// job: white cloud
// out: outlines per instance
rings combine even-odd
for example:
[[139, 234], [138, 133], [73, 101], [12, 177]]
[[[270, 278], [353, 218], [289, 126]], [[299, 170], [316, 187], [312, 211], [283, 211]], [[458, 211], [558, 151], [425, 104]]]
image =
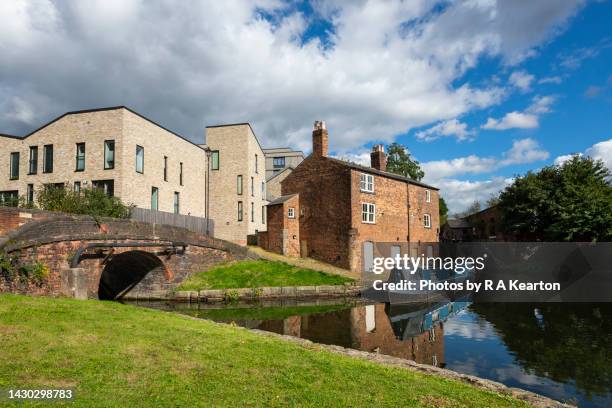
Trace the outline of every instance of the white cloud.
[[474, 201], [478, 201], [484, 203], [492, 196], [496, 195], [508, 185], [512, 183], [513, 179], [500, 177], [493, 177], [490, 179], [479, 181], [472, 181], [453, 179], [442, 179], [437, 181], [435, 185], [440, 188], [440, 193], [448, 205], [450, 214], [462, 212], [470, 206]]
[[338, 159], [358, 164], [369, 167], [371, 163], [371, 159], [370, 152], [359, 152], [355, 153], [347, 152], [340, 155], [331, 156]]
[[585, 150], [584, 153], [580, 152], [564, 155], [558, 156], [554, 161], [554, 165], [560, 165], [571, 159], [575, 155], [581, 156], [585, 155], [597, 160], [602, 160], [607, 167], [612, 171], [612, 138], [595, 144]]
[[602, 160], [612, 172], [612, 138], [595, 144], [586, 150], [585, 154], [595, 159]]
[[459, 141], [469, 140], [473, 137], [474, 133], [473, 131], [468, 129], [468, 125], [456, 119], [441, 122], [430, 128], [416, 133], [416, 138], [425, 141], [432, 141], [442, 137], [455, 137]]
[[527, 138], [514, 141], [511, 148], [502, 154], [500, 158], [490, 157], [481, 157], [474, 155], [447, 160], [439, 160], [426, 162], [422, 163], [422, 167], [428, 179], [433, 182], [438, 179], [466, 174], [476, 174], [489, 173], [504, 167], [512, 165], [530, 163], [547, 159], [549, 155], [547, 151], [541, 149], [538, 143], [534, 139]]
[[519, 71], [516, 71], [511, 74], [509, 78], [509, 81], [511, 85], [517, 88], [523, 92], [527, 92], [531, 90], [531, 83], [535, 80], [535, 76], [530, 74], [523, 70]]
[[[561, 2], [549, 0], [517, 5], [512, 2], [476, 1], [447, 3], [441, 9], [430, 1], [344, 2], [325, 0], [314, 2], [315, 16], [304, 16], [291, 4], [275, 0], [195, 1], [95, 1], [62, 2], [35, 0], [0, 3], [0, 131], [21, 134], [68, 110], [125, 104], [191, 139], [202, 141], [205, 124], [251, 121], [264, 146], [289, 145], [309, 150], [309, 135], [313, 120], [324, 119], [329, 123], [331, 150], [348, 151], [375, 138], [387, 142], [412, 128], [456, 118], [468, 112], [500, 102], [504, 91], [497, 85], [476, 86], [470, 83], [455, 85], [467, 70], [476, 67], [483, 56], [499, 56], [508, 64], [515, 64], [536, 53], [539, 46], [561, 31], [584, 2], [579, 0]], [[328, 38], [302, 38], [310, 24], [317, 18], [328, 18], [332, 26]], [[17, 114], [15, 98], [19, 98], [36, 113], [33, 124], [29, 115]], [[262, 17], [262, 11], [275, 17], [269, 21]]]
[[539, 115], [550, 112], [552, 103], [554, 102], [555, 98], [551, 96], [535, 96], [531, 104], [524, 112], [513, 111], [506, 114], [500, 119], [496, 119], [489, 117], [486, 123], [480, 127], [489, 130], [505, 130], [514, 128], [527, 129], [531, 129], [539, 127]]
[[542, 78], [539, 80], [538, 81], [539, 84], [558, 84], [562, 83], [563, 80], [561, 76], [549, 76], [551, 77], [546, 77]]

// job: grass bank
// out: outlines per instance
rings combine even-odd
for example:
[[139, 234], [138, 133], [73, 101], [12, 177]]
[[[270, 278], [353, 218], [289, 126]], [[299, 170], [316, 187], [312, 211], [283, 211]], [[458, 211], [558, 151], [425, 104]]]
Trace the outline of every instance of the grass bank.
[[27, 388], [74, 387], [77, 398], [64, 406], [88, 407], [251, 406], [441, 406], [488, 407], [525, 406], [521, 402], [458, 382], [398, 368], [387, 367], [321, 350], [315, 346], [307, 347], [264, 336], [238, 328], [117, 303], [0, 295], [0, 388], [12, 387]]
[[354, 281], [347, 277], [295, 266], [284, 263], [264, 260], [246, 260], [223, 265], [192, 275], [176, 289], [179, 290], [194, 290], [240, 288], [265, 287], [296, 286], [339, 285]]

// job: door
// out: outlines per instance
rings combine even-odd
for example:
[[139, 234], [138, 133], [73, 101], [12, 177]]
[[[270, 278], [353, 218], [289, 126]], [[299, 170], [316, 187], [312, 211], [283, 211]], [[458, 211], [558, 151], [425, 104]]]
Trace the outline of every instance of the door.
[[373, 268], [374, 254], [374, 246], [372, 242], [366, 241], [363, 245], [363, 259], [364, 271], [367, 272], [371, 272]]
[[393, 245], [392, 247], [391, 245], [390, 256], [392, 258], [396, 258], [397, 256], [401, 254], [401, 247], [398, 245]]

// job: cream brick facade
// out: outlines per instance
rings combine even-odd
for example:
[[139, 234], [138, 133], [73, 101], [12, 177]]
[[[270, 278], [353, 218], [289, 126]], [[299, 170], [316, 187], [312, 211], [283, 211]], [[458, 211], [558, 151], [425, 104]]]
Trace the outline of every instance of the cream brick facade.
[[[232, 241], [241, 244], [246, 244], [246, 236], [257, 232], [266, 230], [265, 219], [265, 207], [267, 203], [265, 190], [265, 158], [264, 153], [249, 123], [206, 127], [206, 146], [213, 151], [219, 151], [219, 170], [210, 169], [210, 216], [215, 222], [215, 236], [219, 238]], [[238, 190], [238, 176], [242, 176], [242, 195]], [[242, 221], [238, 216], [239, 201], [242, 203]]]
[[[206, 155], [203, 149], [124, 107], [116, 107], [89, 111], [69, 112], [23, 138], [0, 137], [0, 191], [18, 191], [19, 196], [25, 196], [28, 184], [33, 184], [35, 192], [45, 183], [65, 183], [73, 188], [75, 182], [80, 182], [82, 188], [90, 187], [93, 180], [113, 180], [114, 194], [125, 203], [147, 209], [151, 208], [152, 186], [159, 189], [159, 210], [173, 212], [174, 192], [179, 192], [180, 213], [205, 217], [205, 187]], [[113, 169], [104, 170], [104, 144], [105, 140], [115, 140], [115, 157]], [[9, 180], [10, 152], [20, 152], [19, 179]], [[53, 172], [43, 173], [44, 145], [53, 145]], [[36, 174], [28, 174], [29, 146], [38, 146], [38, 166]], [[85, 143], [85, 170], [76, 172], [76, 143]], [[142, 174], [136, 172], [136, 144], [144, 147], [144, 170]], [[168, 182], [163, 179], [164, 156], [168, 156]], [[183, 161], [183, 186], [179, 181], [179, 169]]]

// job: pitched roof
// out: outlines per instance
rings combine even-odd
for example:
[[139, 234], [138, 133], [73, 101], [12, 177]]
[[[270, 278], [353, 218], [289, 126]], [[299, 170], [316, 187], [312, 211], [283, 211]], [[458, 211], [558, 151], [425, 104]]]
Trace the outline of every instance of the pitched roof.
[[202, 148], [202, 147], [188, 139], [177, 133], [164, 127], [156, 122], [133, 110], [123, 105], [118, 106], [106, 107], [90, 109], [73, 111], [67, 112], [61, 115], [50, 121], [26, 135], [22, 137], [17, 136], [3, 135], [2, 136], [10, 137], [20, 139], [25, 139], [37, 132], [43, 129], [59, 120], [68, 115], [88, 113], [96, 112], [113, 110], [124, 109], [170, 133], [198, 147]]
[[290, 166], [286, 166], [282, 171], [274, 173], [273, 175], [266, 179], [266, 182], [268, 182], [286, 171], [289, 170], [293, 171], [294, 169], [294, 167]]
[[450, 228], [462, 229], [465, 228], [471, 228], [471, 224], [466, 220], [462, 218], [460, 219], [448, 219], [447, 222]]
[[268, 206], [277, 205], [284, 203], [284, 202], [293, 197], [299, 195], [297, 194], [289, 194], [291, 195], [287, 195], [281, 196], [277, 198], [269, 203], [268, 202]]
[[398, 180], [403, 181], [410, 184], [416, 185], [434, 190], [439, 190], [439, 188], [431, 186], [416, 180], [406, 177], [385, 171], [379, 170], [372, 168], [330, 157], [325, 156], [324, 158], [331, 161], [345, 166], [354, 169], [367, 173], [374, 174], [385, 177]]

